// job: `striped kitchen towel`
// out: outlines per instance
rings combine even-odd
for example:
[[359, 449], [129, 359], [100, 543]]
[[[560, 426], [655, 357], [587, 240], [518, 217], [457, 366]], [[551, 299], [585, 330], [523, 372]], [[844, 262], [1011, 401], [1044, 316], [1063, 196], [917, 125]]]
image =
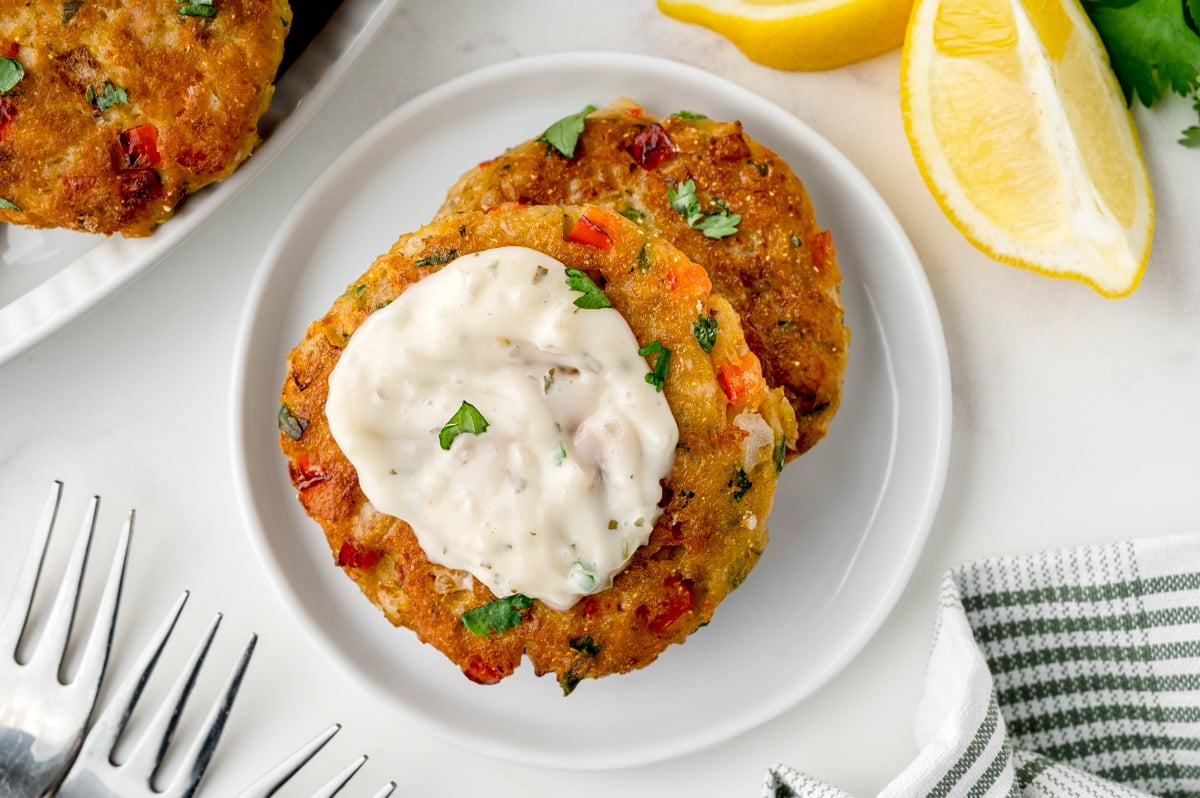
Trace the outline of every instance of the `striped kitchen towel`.
[[[925, 684], [914, 725], [920, 754], [879, 796], [991, 797], [1012, 796], [1071, 798], [1200, 795], [1200, 534], [1063, 550], [1034, 556], [984, 560], [952, 570], [944, 578]], [[762, 790], [763, 798], [848, 798], [845, 792], [784, 766], [769, 769]]]

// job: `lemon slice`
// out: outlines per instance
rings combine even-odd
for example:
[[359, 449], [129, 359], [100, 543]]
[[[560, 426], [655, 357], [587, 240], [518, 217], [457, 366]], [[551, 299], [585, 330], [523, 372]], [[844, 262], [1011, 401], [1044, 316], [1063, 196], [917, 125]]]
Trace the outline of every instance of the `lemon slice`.
[[901, 66], [901, 99], [905, 128], [920, 172], [945, 213], [973, 244], [995, 259], [1049, 275], [1079, 279], [1109, 297], [1125, 296], [1137, 287], [1149, 255], [1153, 224], [1152, 195], [1135, 128], [1101, 43], [1076, 0], [916, 0], [905, 42]]
[[899, 46], [903, 41], [912, 0], [658, 0], [658, 8], [665, 14], [681, 21], [703, 25], [728, 38], [749, 58], [757, 63], [782, 70], [825, 70], [881, 54]]

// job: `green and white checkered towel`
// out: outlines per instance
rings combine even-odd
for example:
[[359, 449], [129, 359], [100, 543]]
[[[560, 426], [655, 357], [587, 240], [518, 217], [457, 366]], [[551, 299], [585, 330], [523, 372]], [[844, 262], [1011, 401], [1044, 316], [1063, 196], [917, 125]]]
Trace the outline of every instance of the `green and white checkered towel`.
[[[879, 796], [1061, 797], [1200, 796], [1200, 534], [1064, 550], [1033, 556], [985, 560], [952, 570], [944, 579], [924, 689], [914, 726], [921, 750], [914, 762], [882, 791]], [[761, 792], [767, 798], [846, 798], [846, 793], [783, 765], [769, 769]]]

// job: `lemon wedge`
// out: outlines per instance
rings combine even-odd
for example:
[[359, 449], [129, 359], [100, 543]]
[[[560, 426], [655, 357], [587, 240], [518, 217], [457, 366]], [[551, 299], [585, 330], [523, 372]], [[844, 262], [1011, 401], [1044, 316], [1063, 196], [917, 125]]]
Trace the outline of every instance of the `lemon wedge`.
[[1127, 295], [1137, 287], [1149, 256], [1154, 217], [1151, 188], [1133, 122], [1100, 41], [1076, 0], [916, 0], [904, 45], [901, 66], [901, 100], [905, 129], [919, 170], [946, 215], [976, 247], [998, 260], [1052, 276], [1078, 279], [1110, 298]]
[[913, 0], [657, 0], [660, 12], [681, 21], [703, 25], [726, 37], [754, 62], [781, 70], [826, 70], [875, 56], [901, 46]]

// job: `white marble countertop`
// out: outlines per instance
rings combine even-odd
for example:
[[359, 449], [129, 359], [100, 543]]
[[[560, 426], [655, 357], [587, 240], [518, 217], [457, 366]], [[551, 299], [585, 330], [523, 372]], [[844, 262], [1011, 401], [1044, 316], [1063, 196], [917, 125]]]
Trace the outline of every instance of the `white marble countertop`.
[[[229, 795], [286, 750], [337, 719], [346, 726], [301, 783], [310, 787], [362, 751], [372, 758], [347, 795], [365, 795], [389, 777], [401, 783], [399, 794], [756, 796], [766, 766], [783, 761], [865, 796], [881, 788], [915, 753], [910, 721], [919, 693], [940, 574], [951, 565], [979, 556], [1200, 529], [1200, 231], [1191, 202], [1200, 199], [1200, 154], [1174, 143], [1191, 111], [1183, 101], [1137, 116], [1156, 194], [1158, 224], [1151, 261], [1141, 287], [1129, 298], [1111, 302], [1075, 282], [1051, 280], [992, 262], [974, 250], [941, 214], [916, 171], [902, 130], [898, 93], [898, 52], [826, 74], [780, 73], [756, 66], [718, 36], [662, 17], [650, 3], [413, 1], [399, 11], [327, 106], [274, 163], [217, 217], [138, 282], [0, 370], [0, 595], [11, 584], [51, 479], [67, 483], [63, 529], [69, 532], [91, 493], [103, 496], [97, 557], [107, 557], [125, 511], [137, 508], [137, 530], [112, 668], [123, 675], [150, 628], [184, 587], [193, 593], [178, 636], [196, 635], [216, 610], [227, 614], [213, 657], [223, 665], [252, 630], [260, 634], [258, 651], [207, 783], [206, 794]], [[658, 55], [708, 69], [790, 110], [843, 151], [873, 183], [901, 221], [924, 264], [946, 331], [954, 389], [952, 459], [942, 505], [911, 583], [881, 629], [855, 660], [821, 690], [777, 718], [711, 750], [624, 771], [570, 772], [515, 766], [476, 755], [414, 732], [326, 662], [270, 588], [249, 546], [233, 492], [228, 441], [230, 368], [239, 316], [253, 274], [274, 232], [296, 198], [330, 160], [384, 114], [431, 87], [471, 70], [528, 54], [610, 49]]]

